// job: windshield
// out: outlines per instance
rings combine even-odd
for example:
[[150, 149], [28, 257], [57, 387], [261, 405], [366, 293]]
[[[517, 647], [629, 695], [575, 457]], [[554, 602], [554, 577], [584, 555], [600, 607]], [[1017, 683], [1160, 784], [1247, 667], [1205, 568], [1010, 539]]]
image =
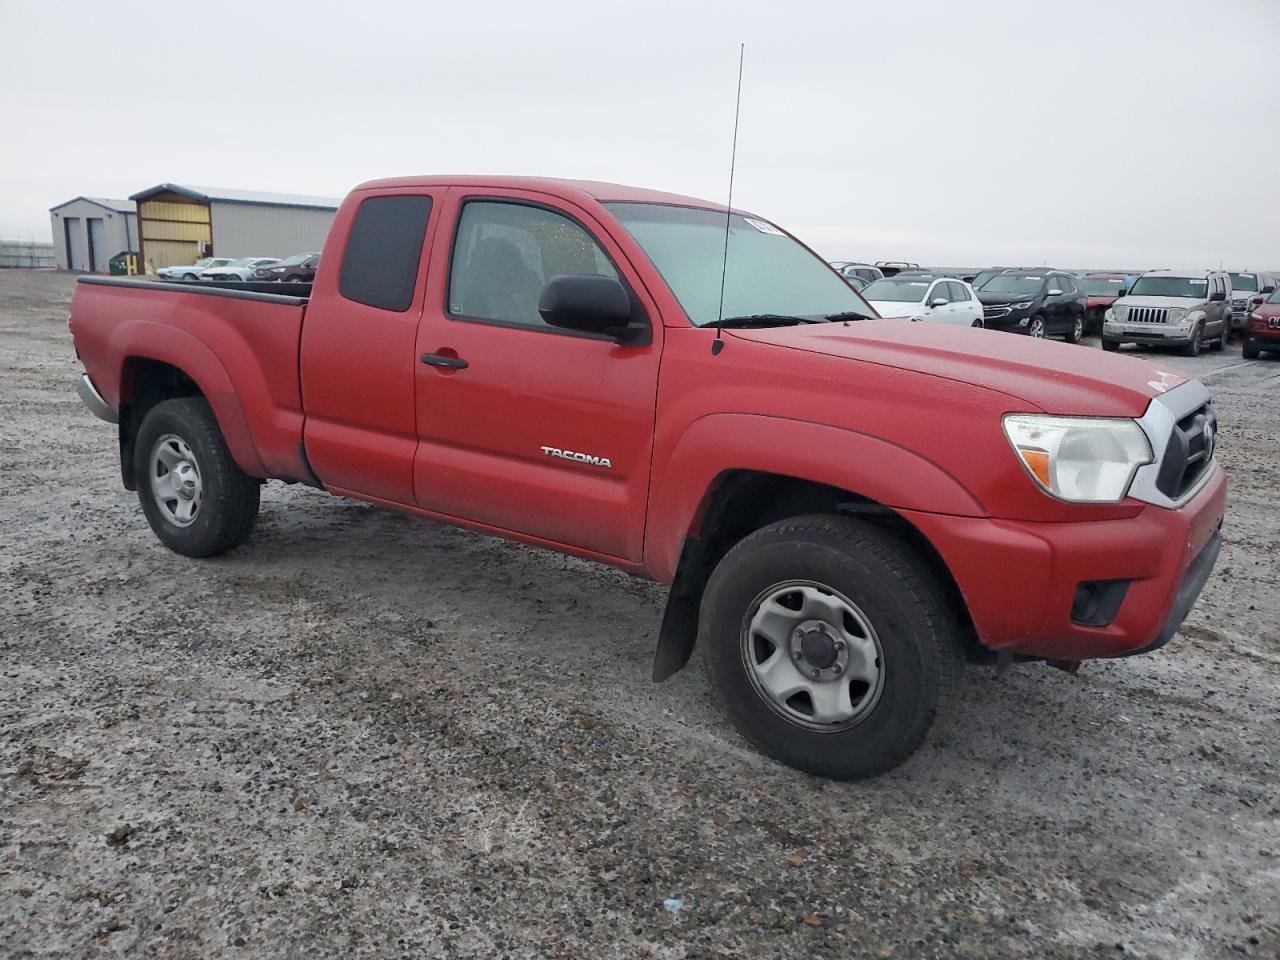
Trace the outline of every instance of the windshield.
[[285, 266], [300, 264], [307, 260], [312, 254], [296, 254], [278, 261], [278, 265]]
[[982, 292], [1033, 295], [1039, 293], [1043, 283], [1043, 275], [998, 274], [989, 279], [982, 287]]
[[999, 275], [1001, 271], [995, 270], [979, 272], [974, 278], [972, 285], [975, 289], [979, 289], [993, 277]]
[[727, 267], [725, 263], [726, 214], [714, 210], [644, 203], [612, 202], [605, 204], [646, 253], [696, 327], [720, 320], [721, 277], [724, 269], [723, 318], [773, 314], [822, 317], [849, 312], [869, 318], [875, 316], [858, 294], [822, 260], [767, 222], [734, 214], [730, 215]]
[[1269, 304], [1280, 304], [1280, 286], [1273, 293], [1268, 296], [1265, 302]]
[[893, 302], [922, 302], [931, 282], [927, 280], [897, 281], [889, 279], [882, 279], [871, 284], [863, 290], [863, 296], [870, 301]]
[[215, 262], [210, 258], [204, 258], [196, 261], [193, 265], [194, 267], [205, 268], [213, 264]]
[[1230, 273], [1233, 291], [1256, 292], [1260, 289], [1257, 275], [1248, 273]]
[[1203, 278], [1160, 276], [1144, 276], [1139, 278], [1129, 292], [1131, 296], [1180, 297], [1187, 298], [1204, 298], [1207, 291], [1207, 280]]
[[1108, 297], [1118, 297], [1124, 285], [1123, 279], [1082, 278], [1077, 281], [1079, 286], [1087, 296]]
[[225, 265], [229, 267], [246, 267], [252, 265], [256, 262], [256, 258], [249, 257], [251, 258], [241, 258], [233, 260]]

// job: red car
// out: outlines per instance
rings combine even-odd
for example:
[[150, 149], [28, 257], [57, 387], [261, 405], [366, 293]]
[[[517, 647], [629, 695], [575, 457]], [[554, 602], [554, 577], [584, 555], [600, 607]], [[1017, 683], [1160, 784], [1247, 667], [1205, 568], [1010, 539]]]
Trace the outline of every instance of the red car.
[[[78, 392], [95, 414], [119, 425], [109, 444], [159, 541], [182, 555], [205, 558], [234, 548], [251, 534], [264, 481], [280, 479], [591, 559], [671, 586], [655, 652], [654, 679], [670, 677], [701, 647], [707, 678], [740, 731], [776, 759], [825, 776], [850, 779], [882, 773], [910, 756], [956, 688], [962, 658], [1075, 660], [1150, 652], [1172, 638], [1210, 574], [1219, 552], [1227, 482], [1214, 457], [1215, 415], [1204, 385], [1137, 359], [976, 329], [884, 320], [812, 250], [766, 219], [688, 197], [600, 183], [524, 178], [457, 177], [388, 179], [357, 187], [338, 210], [309, 297], [105, 278], [81, 279], [71, 305], [70, 331], [86, 372]], [[563, 643], [583, 646], [615, 631], [609, 620], [565, 609]], [[431, 575], [404, 557], [405, 580]]]
[[1261, 304], [1254, 308], [1248, 317], [1244, 333], [1245, 337], [1242, 349], [1243, 356], [1247, 359], [1256, 359], [1264, 352], [1280, 353], [1280, 288], [1270, 293]]
[[1127, 284], [1125, 275], [1112, 273], [1091, 273], [1082, 275], [1079, 279], [1079, 284], [1086, 296], [1085, 332], [1093, 334], [1101, 333], [1106, 310], [1111, 307], [1115, 300], [1125, 295]]

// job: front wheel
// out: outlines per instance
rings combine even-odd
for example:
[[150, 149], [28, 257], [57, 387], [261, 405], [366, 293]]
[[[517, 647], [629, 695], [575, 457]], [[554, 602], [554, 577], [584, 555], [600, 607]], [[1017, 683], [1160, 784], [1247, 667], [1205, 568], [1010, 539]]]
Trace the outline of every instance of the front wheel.
[[1197, 324], [1193, 330], [1190, 342], [1181, 349], [1184, 356], [1195, 357], [1200, 355], [1202, 348], [1203, 329]]
[[1044, 318], [1038, 315], [1032, 317], [1030, 321], [1027, 330], [1028, 335], [1034, 338], [1042, 339], [1046, 337], [1046, 328]]
[[143, 419], [135, 441], [134, 466], [140, 504], [155, 535], [170, 549], [187, 557], [208, 557], [227, 552], [245, 541], [252, 530], [259, 508], [260, 489], [258, 481], [243, 472], [231, 456], [212, 410], [203, 398], [184, 398], [165, 401], [150, 409]]
[[709, 681], [737, 729], [772, 758], [797, 768], [835, 780], [876, 776], [902, 763], [918, 748], [959, 682], [958, 628], [933, 575], [908, 546], [877, 527], [841, 516], [813, 515], [781, 521], [753, 533], [733, 547], [715, 568], [702, 600], [699, 643]]
[[1104, 338], [1102, 340], [1102, 350], [1110, 352], [1119, 350], [1120, 345], [1117, 341]]
[[1257, 340], [1251, 339], [1246, 339], [1242, 346], [1242, 358], [1251, 360], [1258, 359], [1261, 353], [1260, 345]]

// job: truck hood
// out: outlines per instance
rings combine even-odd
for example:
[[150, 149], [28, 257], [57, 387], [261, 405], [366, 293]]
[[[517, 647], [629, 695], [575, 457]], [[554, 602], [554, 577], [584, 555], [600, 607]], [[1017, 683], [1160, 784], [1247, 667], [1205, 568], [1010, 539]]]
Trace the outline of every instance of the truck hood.
[[[775, 347], [882, 365], [1000, 392], [1011, 397], [1010, 410], [1032, 407], [1054, 414], [1096, 416], [1142, 416], [1152, 398], [1185, 381], [1186, 377], [1143, 360], [1068, 344], [967, 327], [873, 320], [853, 322], [725, 331], [725, 335]], [[851, 398], [856, 397], [857, 381], [852, 369], [848, 383]]]

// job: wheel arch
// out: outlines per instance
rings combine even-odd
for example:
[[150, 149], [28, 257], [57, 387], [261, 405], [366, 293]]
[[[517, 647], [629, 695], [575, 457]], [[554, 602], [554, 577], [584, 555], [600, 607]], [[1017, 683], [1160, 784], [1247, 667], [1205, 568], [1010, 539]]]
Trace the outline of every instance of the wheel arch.
[[[834, 482], [803, 470], [769, 469], [758, 466], [733, 466], [714, 470], [709, 481], [684, 487], [702, 491], [695, 502], [684, 501], [683, 509], [671, 507], [663, 522], [673, 524], [664, 535], [679, 538], [674, 557], [650, 553], [664, 548], [663, 532], [656, 530], [646, 540], [647, 559], [660, 580], [672, 583], [655, 656], [654, 680], [665, 680], [687, 664], [696, 642], [701, 597], [710, 573], [722, 556], [739, 540], [769, 523], [803, 514], [836, 513], [860, 517], [887, 529], [911, 545], [932, 572], [961, 623], [967, 624], [966, 652], [974, 659], [982, 656], [963, 597], [940, 552], [923, 533], [901, 515], [896, 508], [983, 515], [983, 506], [948, 473], [913, 453], [874, 438], [829, 427], [783, 421], [792, 449], [804, 433], [810, 440], [844, 438], [843, 462], [876, 464], [874, 469], [859, 476], [847, 470]], [[744, 452], [742, 462], [759, 461], [758, 450], [770, 448], [760, 435], [766, 428], [719, 422], [701, 432], [724, 443], [750, 442], [756, 454]], [[687, 478], [677, 455], [666, 475]], [[715, 421], [763, 419], [728, 415], [705, 419]], [[654, 504], [664, 503], [662, 484]], [[680, 491], [672, 488], [669, 497], [679, 499]]]
[[122, 479], [127, 489], [134, 490], [136, 486], [132, 463], [133, 442], [143, 417], [150, 408], [165, 400], [193, 396], [203, 397], [210, 405], [233, 459], [245, 473], [259, 478], [267, 475], [230, 377], [210, 348], [194, 337], [180, 330], [155, 324], [142, 324], [146, 331], [129, 330], [130, 324], [119, 327], [111, 351], [120, 358], [118, 382], [119, 437]]

